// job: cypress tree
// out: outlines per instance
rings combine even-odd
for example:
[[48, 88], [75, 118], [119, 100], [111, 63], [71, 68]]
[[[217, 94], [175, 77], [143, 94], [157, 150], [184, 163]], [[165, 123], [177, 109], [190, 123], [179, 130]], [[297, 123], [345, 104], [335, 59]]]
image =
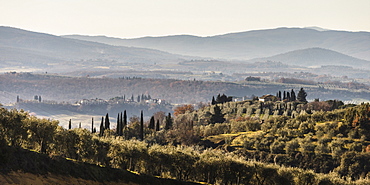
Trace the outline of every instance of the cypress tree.
[[156, 127], [156, 131], [159, 131], [160, 129], [160, 125], [159, 120], [157, 120]]
[[69, 124], [68, 128], [71, 129], [72, 125], [71, 127], [71, 119], [69, 120]]
[[211, 103], [212, 105], [216, 104], [216, 102], [214, 97], [213, 95]]
[[94, 133], [94, 120], [92, 116], [92, 121], [91, 130], [92, 128], [91, 132]]
[[280, 90], [279, 92], [279, 96], [278, 96], [281, 101], [282, 99], [282, 95]]
[[150, 122], [148, 128], [151, 129], [155, 129], [155, 123], [154, 116], [152, 116], [150, 120]]
[[291, 96], [289, 92], [287, 92], [287, 100], [290, 101], [291, 101]]
[[79, 128], [81, 128], [81, 121], [79, 124]]
[[120, 116], [120, 123], [119, 132], [119, 136], [122, 136], [123, 134], [123, 116], [121, 111]]
[[120, 132], [120, 115], [118, 112], [117, 120], [116, 131], [116, 135], [119, 136]]
[[226, 102], [227, 97], [226, 96], [225, 94], [224, 94], [220, 96], [220, 101], [219, 99], [218, 103], [222, 103]]
[[221, 101], [221, 96], [222, 95], [218, 94], [216, 99], [216, 103], [220, 103]]
[[143, 115], [143, 111], [141, 111], [140, 124], [140, 130], [139, 135], [140, 133], [139, 137], [141, 141], [142, 140], [143, 142], [144, 138], [144, 126]]
[[99, 136], [103, 136], [105, 128], [104, 130], [104, 117], [102, 117], [100, 127], [100, 131]]
[[296, 96], [294, 90], [292, 88], [291, 93], [291, 101], [296, 101]]
[[171, 128], [172, 128], [173, 121], [171, 115], [171, 113], [168, 113], [168, 116], [166, 116], [165, 121], [166, 121], [165, 126], [165, 130], [167, 130]]
[[122, 128], [123, 126], [122, 130], [123, 128], [123, 134], [125, 137], [126, 139], [126, 134], [125, 130], [126, 132], [127, 122], [127, 115], [126, 110], [124, 110], [123, 123]]
[[286, 91], [284, 91], [283, 94], [283, 100], [287, 99], [286, 98]]
[[105, 119], [105, 129], [110, 129], [110, 125], [109, 116], [107, 112]]

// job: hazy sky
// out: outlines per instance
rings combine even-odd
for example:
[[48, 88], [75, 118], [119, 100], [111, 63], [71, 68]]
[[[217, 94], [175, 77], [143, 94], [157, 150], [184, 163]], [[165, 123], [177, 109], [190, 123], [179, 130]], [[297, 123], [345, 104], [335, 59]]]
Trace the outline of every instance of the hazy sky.
[[299, 27], [316, 26], [331, 29], [354, 31], [370, 31], [370, 0], [0, 0], [0, 25], [59, 35], [69, 34], [104, 35], [125, 38], [148, 36], [187, 34], [202, 36], [208, 36], [232, 32], [281, 27]]

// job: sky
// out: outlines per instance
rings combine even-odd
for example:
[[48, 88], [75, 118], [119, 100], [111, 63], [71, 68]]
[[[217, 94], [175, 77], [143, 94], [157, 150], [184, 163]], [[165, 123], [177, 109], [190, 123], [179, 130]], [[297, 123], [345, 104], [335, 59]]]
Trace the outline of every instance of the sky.
[[235, 32], [283, 27], [305, 27], [316, 26], [328, 29], [352, 31], [370, 31], [370, 0], [250, 0], [0, 0], [0, 26], [7, 26], [57, 35], [77, 34], [86, 35], [103, 35], [122, 38], [134, 38], [148, 36], [158, 36], [187, 34], [201, 36], [209, 36]]

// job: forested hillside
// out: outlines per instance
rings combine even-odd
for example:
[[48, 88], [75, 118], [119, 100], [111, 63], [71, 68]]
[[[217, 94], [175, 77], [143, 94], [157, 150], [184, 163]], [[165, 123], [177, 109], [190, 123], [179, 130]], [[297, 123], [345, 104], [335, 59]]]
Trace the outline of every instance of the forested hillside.
[[[51, 156], [58, 156], [96, 165], [134, 171], [143, 174], [188, 181], [205, 182], [213, 184], [346, 184], [369, 184], [370, 160], [369, 143], [370, 104], [354, 105], [345, 105], [338, 100], [305, 102], [306, 94], [303, 89], [292, 96], [278, 97], [272, 101], [249, 100], [240, 102], [229, 102], [230, 98], [216, 98], [212, 105], [204, 106], [196, 110], [192, 105], [176, 107], [174, 115], [169, 114], [161, 118], [157, 113], [149, 123], [138, 117], [126, 118], [117, 123], [119, 130], [112, 129], [107, 120], [100, 122], [100, 131], [96, 132], [83, 128], [67, 129], [58, 126], [58, 122], [33, 117], [22, 111], [0, 109], [1, 149], [1, 163], [5, 164], [13, 159], [7, 146], [32, 150]], [[23, 171], [28, 166], [20, 164]]]

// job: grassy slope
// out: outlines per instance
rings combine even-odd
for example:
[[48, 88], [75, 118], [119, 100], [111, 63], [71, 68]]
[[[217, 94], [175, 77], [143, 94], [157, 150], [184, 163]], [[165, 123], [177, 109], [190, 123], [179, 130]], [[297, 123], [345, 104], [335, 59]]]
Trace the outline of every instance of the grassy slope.
[[105, 168], [90, 164], [72, 161], [61, 157], [56, 157], [50, 158], [49, 156], [28, 150], [10, 147], [0, 148], [0, 184], [122, 184], [126, 185], [147, 184], [169, 184], [195, 184], [197, 183], [182, 182], [170, 179], [163, 179], [144, 175], [140, 175], [132, 173], [131, 172], [117, 169]]

